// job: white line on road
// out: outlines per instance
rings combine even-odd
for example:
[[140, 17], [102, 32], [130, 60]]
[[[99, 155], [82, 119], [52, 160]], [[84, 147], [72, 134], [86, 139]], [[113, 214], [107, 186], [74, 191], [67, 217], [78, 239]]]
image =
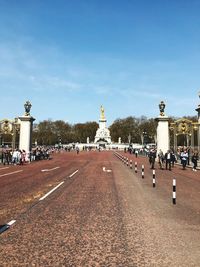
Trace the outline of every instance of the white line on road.
[[22, 170], [17, 170], [19, 171], [15, 171], [10, 173], [0, 175], [0, 177], [6, 176], [17, 173], [24, 171]]
[[9, 226], [10, 226], [16, 222], [16, 220], [12, 220], [6, 224]]
[[52, 171], [61, 167], [55, 167], [51, 169], [46, 169], [40, 170], [43, 172]]
[[44, 199], [54, 191], [64, 183], [64, 181], [60, 183], [46, 194], [42, 197], [38, 200], [40, 201]]
[[70, 178], [76, 174], [79, 170], [77, 170], [68, 177]]
[[107, 171], [105, 167], [103, 167], [103, 171], [106, 172], [112, 172], [112, 170], [107, 169]]

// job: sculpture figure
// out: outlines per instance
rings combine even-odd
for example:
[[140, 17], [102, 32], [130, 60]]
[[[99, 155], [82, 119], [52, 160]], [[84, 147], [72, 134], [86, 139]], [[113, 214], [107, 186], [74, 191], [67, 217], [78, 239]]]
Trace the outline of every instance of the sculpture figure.
[[103, 106], [101, 104], [101, 119], [105, 119], [104, 110]]
[[26, 101], [24, 105], [25, 111], [25, 116], [29, 116], [30, 114], [30, 110], [32, 106], [30, 102], [31, 101]]
[[159, 105], [160, 112], [160, 116], [165, 116], [164, 112], [165, 106], [165, 105], [164, 101], [161, 101]]

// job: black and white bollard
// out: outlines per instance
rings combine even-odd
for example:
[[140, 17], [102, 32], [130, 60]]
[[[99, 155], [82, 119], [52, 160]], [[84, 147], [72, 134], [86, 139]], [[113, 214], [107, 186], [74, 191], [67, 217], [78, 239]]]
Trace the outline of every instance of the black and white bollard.
[[135, 173], [137, 173], [137, 162], [135, 162]]
[[129, 159], [127, 157], [126, 162], [127, 168], [129, 165]]
[[144, 165], [142, 165], [142, 178], [144, 178]]
[[176, 203], [176, 179], [173, 179], [173, 195], [172, 199], [174, 206]]
[[130, 160], [130, 169], [132, 169], [132, 160]]
[[126, 161], [126, 157], [123, 157], [123, 162], [125, 165]]
[[157, 186], [156, 185], [155, 172], [155, 170], [153, 170], [153, 187]]

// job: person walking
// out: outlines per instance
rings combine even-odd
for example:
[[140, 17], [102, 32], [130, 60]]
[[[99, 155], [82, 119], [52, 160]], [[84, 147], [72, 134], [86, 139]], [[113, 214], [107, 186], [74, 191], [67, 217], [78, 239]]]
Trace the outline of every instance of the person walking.
[[168, 150], [165, 154], [165, 165], [166, 171], [168, 168], [170, 172], [171, 170], [171, 166], [172, 158], [172, 154], [170, 150]]
[[196, 152], [194, 152], [191, 159], [193, 164], [193, 169], [191, 170], [196, 171], [198, 170], [196, 169], [197, 167], [197, 162], [199, 158], [198, 155], [198, 153]]
[[150, 150], [149, 158], [150, 166], [151, 164], [151, 169], [154, 169], [155, 162], [156, 156], [156, 149], [154, 148]]
[[185, 170], [186, 168], [187, 163], [188, 159], [188, 155], [187, 150], [183, 150], [185, 151], [181, 152], [181, 156], [180, 154], [181, 158], [182, 169]]
[[163, 170], [164, 168], [163, 169], [164, 158], [164, 154], [162, 150], [160, 148], [158, 155], [158, 160], [160, 168], [161, 169]]

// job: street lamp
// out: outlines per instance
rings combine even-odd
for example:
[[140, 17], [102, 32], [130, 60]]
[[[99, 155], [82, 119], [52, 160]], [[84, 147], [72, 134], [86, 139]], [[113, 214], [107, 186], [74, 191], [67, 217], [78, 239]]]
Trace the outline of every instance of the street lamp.
[[144, 130], [143, 129], [142, 136], [142, 146], [145, 145], [145, 138], [147, 134], [148, 133]]
[[128, 142], [130, 146], [131, 140], [131, 134], [129, 134], [128, 137]]

